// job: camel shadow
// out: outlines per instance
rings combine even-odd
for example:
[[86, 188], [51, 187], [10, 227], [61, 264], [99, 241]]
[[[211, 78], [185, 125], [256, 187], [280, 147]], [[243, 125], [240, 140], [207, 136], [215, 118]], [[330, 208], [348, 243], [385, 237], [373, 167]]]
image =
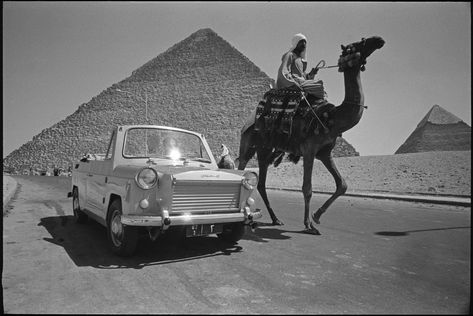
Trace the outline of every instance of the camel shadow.
[[171, 230], [153, 242], [144, 234], [140, 239], [135, 254], [130, 257], [121, 257], [114, 254], [108, 246], [106, 228], [94, 221], [89, 221], [85, 224], [77, 224], [73, 216], [52, 216], [40, 219], [38, 226], [44, 226], [51, 236], [50, 238], [42, 238], [46, 241], [56, 245], [62, 247], [77, 266], [88, 266], [100, 269], [122, 269], [126, 268], [139, 269], [149, 266], [159, 265], [218, 256], [228, 256], [242, 251], [242, 247], [237, 244], [232, 244], [222, 241], [216, 236], [185, 238], [180, 230]]
[[384, 236], [396, 237], [399, 236], [406, 236], [410, 234], [411, 233], [423, 232], [432, 231], [446, 230], [459, 229], [471, 229], [471, 226], [464, 226], [460, 227], [454, 227], [440, 228], [424, 229], [420, 230], [402, 231], [383, 231], [374, 233], [377, 235]]
[[243, 239], [249, 240], [257, 242], [268, 242], [267, 238], [268, 239], [277, 240], [285, 240], [290, 239], [293, 237], [283, 234], [285, 233], [308, 234], [304, 230], [300, 230], [296, 231], [283, 229], [284, 226], [275, 226], [271, 223], [255, 222], [257, 223], [257, 227], [255, 231], [247, 230], [246, 234], [244, 235]]

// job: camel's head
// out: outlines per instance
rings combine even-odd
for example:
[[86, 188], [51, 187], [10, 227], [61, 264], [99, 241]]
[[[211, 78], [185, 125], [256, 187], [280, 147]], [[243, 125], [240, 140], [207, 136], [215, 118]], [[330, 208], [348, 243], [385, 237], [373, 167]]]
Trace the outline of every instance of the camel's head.
[[366, 58], [371, 55], [374, 51], [383, 47], [385, 42], [380, 36], [374, 36], [369, 38], [362, 38], [362, 40], [358, 42], [352, 43], [346, 46], [341, 45], [342, 51], [339, 62], [340, 67], [339, 71], [343, 71], [343, 69], [347, 67], [342, 64], [351, 61], [347, 64], [351, 67], [351, 63], [354, 65], [361, 65], [361, 70], [364, 71], [365, 70]]
[[384, 47], [385, 42], [380, 36], [374, 36], [369, 38], [362, 38], [362, 40], [358, 42], [352, 43], [346, 46], [341, 45], [342, 51], [342, 57], [356, 52], [360, 52], [362, 59], [366, 59], [373, 52], [377, 49]]

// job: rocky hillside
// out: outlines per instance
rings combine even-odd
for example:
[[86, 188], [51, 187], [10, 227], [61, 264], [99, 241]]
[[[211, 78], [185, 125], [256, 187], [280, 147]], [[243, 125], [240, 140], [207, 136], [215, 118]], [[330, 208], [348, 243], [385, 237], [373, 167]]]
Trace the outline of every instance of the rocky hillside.
[[[240, 129], [269, 86], [272, 80], [247, 58], [227, 42], [210, 29], [201, 29], [137, 69], [127, 78], [113, 85], [94, 97], [87, 103], [80, 105], [75, 112], [56, 124], [44, 130], [5, 158], [4, 168], [19, 171], [30, 168], [43, 169], [53, 165], [66, 168], [87, 152], [96, 153], [105, 152], [111, 130], [115, 125], [138, 124], [151, 124], [173, 126], [197, 131], [205, 135], [215, 155], [219, 154], [220, 143], [226, 144], [234, 158], [238, 156]], [[340, 137], [333, 156], [354, 156], [358, 155], [354, 148]]]

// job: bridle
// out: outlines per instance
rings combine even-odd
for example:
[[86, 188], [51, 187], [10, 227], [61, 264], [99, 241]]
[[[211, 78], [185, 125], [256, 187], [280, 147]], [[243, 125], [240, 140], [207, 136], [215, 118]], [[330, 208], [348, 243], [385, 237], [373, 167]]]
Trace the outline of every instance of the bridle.
[[[340, 55], [340, 59], [341, 58], [347, 55], [355, 52], [360, 50], [361, 49], [356, 49], [353, 44], [351, 44], [347, 46], [341, 45], [342, 50], [342, 54]], [[342, 71], [340, 67], [340, 63], [336, 64], [338, 65], [326, 66], [325, 60], [320, 60], [317, 64], [315, 68], [318, 72], [319, 69], [323, 69], [339, 67], [339, 71]], [[361, 71], [365, 71], [366, 58], [361, 61], [361, 65], [360, 69]], [[366, 39], [362, 37], [361, 42], [361, 47], [364, 47], [366, 43]]]

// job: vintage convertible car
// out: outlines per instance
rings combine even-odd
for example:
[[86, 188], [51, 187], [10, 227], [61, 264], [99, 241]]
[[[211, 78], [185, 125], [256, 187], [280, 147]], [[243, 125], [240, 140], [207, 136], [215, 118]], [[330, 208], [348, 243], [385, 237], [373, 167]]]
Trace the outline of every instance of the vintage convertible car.
[[188, 237], [215, 234], [223, 240], [234, 243], [241, 239], [247, 225], [254, 225], [254, 220], [261, 217], [261, 212], [255, 208], [255, 190], [259, 176], [253, 172], [218, 168], [214, 157], [203, 135], [190, 131], [176, 128], [150, 125], [117, 126], [113, 131], [105, 154], [88, 154], [73, 166], [71, 192], [67, 195], [73, 198], [73, 211], [77, 222], [84, 223], [90, 218], [105, 226], [111, 248], [118, 255], [129, 256], [135, 252], [139, 236], [146, 232], [153, 241], [172, 227], [177, 227]]

